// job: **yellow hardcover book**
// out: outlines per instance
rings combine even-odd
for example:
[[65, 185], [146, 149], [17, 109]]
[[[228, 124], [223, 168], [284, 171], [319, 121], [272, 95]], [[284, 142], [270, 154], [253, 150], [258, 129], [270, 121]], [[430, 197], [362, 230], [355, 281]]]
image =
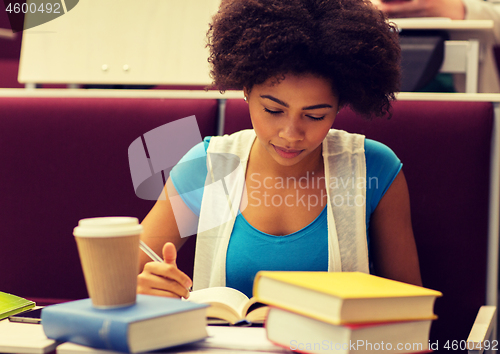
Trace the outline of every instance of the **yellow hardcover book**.
[[36, 303], [32, 301], [23, 298], [12, 294], [0, 292], [0, 320], [12, 315], [28, 310], [35, 307]]
[[334, 324], [399, 321], [430, 319], [436, 318], [433, 309], [436, 298], [443, 295], [438, 291], [359, 272], [314, 272], [260, 271], [256, 276], [254, 283], [253, 294], [257, 301], [308, 316], [326, 322]]

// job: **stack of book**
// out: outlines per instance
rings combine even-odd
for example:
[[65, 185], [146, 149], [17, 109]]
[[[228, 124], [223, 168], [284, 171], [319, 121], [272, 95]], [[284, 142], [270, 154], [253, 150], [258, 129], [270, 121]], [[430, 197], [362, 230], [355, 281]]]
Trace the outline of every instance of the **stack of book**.
[[258, 273], [255, 279], [253, 293], [257, 300], [271, 306], [265, 325], [268, 339], [276, 344], [291, 350], [308, 353], [363, 353], [385, 351], [393, 353], [429, 352], [429, 338], [431, 323], [436, 317], [433, 309], [436, 298], [442, 295], [440, 292], [359, 272], [281, 272], [263, 271]]
[[41, 321], [46, 337], [61, 342], [70, 342], [93, 348], [118, 351], [126, 353], [137, 353], [162, 349], [203, 340], [208, 336], [206, 329], [206, 305], [185, 302], [178, 299], [146, 295], [137, 295], [137, 300], [135, 304], [127, 307], [107, 309], [99, 309], [92, 306], [91, 299], [84, 299], [49, 306], [42, 308]]

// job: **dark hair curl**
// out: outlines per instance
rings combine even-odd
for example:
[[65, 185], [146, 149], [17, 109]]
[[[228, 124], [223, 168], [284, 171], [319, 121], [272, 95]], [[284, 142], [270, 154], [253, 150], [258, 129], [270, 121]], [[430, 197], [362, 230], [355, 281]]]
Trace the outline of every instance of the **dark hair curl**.
[[210, 55], [208, 60], [212, 67], [211, 72], [214, 87], [222, 91], [230, 89], [251, 89], [253, 85], [260, 84], [271, 78], [279, 79], [288, 73], [298, 74], [311, 73], [330, 80], [342, 106], [348, 105], [354, 110], [366, 116], [382, 116], [389, 113], [391, 102], [400, 86], [400, 52], [397, 31], [386, 19], [382, 12], [376, 10], [369, 0], [223, 0], [218, 12], [214, 17], [207, 33]]

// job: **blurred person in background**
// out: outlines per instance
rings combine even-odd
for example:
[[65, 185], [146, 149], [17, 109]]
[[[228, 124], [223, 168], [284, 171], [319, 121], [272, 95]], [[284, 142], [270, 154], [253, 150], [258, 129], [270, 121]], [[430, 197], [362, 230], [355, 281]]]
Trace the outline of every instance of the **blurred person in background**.
[[500, 43], [500, 1], [466, 0], [371, 0], [374, 5], [380, 10], [387, 14], [388, 17], [396, 18], [407, 17], [446, 17], [455, 20], [494, 20], [494, 34], [497, 43]]

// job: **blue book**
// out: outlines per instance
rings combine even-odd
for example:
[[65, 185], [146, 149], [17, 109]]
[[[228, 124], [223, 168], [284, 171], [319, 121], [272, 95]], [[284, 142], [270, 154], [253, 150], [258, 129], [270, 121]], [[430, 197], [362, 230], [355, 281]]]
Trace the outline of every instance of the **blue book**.
[[114, 309], [98, 309], [93, 307], [90, 299], [78, 300], [44, 307], [41, 316], [43, 329], [47, 337], [59, 341], [67, 341], [95, 348], [131, 353], [145, 352], [170, 347], [201, 340], [207, 337], [206, 324], [206, 311], [207, 305], [197, 304], [177, 299], [145, 295], [137, 295], [137, 301], [135, 305], [127, 307]]

